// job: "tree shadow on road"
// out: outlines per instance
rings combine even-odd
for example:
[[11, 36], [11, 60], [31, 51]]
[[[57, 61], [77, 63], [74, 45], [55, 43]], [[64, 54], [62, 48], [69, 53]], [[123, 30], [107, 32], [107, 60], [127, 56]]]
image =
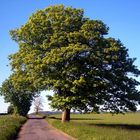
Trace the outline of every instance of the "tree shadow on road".
[[45, 119], [47, 117], [45, 116], [27, 116], [27, 119]]

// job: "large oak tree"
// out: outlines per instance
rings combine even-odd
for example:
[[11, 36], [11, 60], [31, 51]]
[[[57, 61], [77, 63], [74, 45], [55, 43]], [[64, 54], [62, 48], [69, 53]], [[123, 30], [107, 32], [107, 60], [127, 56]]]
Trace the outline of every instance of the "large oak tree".
[[[130, 110], [135, 111], [140, 99], [140, 95], [136, 87], [140, 83], [133, 77], [139, 75], [140, 72], [134, 64], [135, 59], [129, 57], [127, 50], [120, 40], [116, 40], [113, 38], [106, 37], [109, 28], [100, 20], [94, 20], [84, 17], [84, 13], [82, 9], [77, 9], [69, 7], [65, 7], [61, 4], [56, 6], [51, 6], [43, 10], [39, 10], [31, 16], [27, 22], [19, 28], [15, 29], [10, 32], [13, 40], [17, 42], [19, 46], [18, 52], [10, 56], [12, 68], [16, 74], [22, 72], [26, 73], [26, 77], [32, 84], [35, 89], [41, 90], [51, 89], [54, 91], [54, 95], [47, 98], [51, 101], [51, 106], [54, 108], [64, 110], [62, 120], [64, 121], [70, 121], [70, 109], [91, 110], [109, 110], [110, 112], [117, 113]], [[133, 76], [129, 77], [130, 73]]]

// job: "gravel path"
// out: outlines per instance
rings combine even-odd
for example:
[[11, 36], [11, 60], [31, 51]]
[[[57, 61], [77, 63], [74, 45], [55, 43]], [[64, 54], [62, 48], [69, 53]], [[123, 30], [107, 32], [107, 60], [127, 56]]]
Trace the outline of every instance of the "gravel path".
[[35, 116], [30, 116], [30, 119], [25, 123], [21, 129], [21, 130], [18, 135], [17, 140], [75, 140], [75, 139], [68, 135], [54, 128], [47, 123], [46, 120], [40, 118]]

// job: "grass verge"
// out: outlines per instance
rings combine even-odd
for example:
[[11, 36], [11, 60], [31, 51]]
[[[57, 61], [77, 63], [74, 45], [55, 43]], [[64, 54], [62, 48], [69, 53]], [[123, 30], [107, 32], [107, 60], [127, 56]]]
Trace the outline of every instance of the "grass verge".
[[22, 124], [25, 123], [26, 119], [27, 118], [19, 116], [7, 115], [2, 115], [4, 116], [0, 116], [0, 140], [15, 140], [15, 138]]
[[51, 125], [76, 138], [79, 140], [140, 140], [140, 113], [128, 113], [130, 114], [122, 115], [121, 114], [112, 116], [111, 114], [72, 114], [71, 117], [71, 122], [69, 123], [61, 123], [60, 117], [62, 117], [60, 115], [56, 115], [50, 116], [47, 120]]

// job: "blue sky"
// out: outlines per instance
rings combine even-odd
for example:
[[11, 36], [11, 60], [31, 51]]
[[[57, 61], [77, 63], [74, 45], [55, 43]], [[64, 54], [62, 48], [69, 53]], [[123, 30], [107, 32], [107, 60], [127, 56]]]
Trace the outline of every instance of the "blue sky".
[[[8, 55], [17, 51], [18, 48], [16, 42], [12, 41], [9, 35], [9, 30], [19, 27], [27, 21], [28, 17], [38, 9], [42, 9], [50, 5], [63, 4], [66, 6], [71, 6], [75, 8], [83, 8], [85, 12], [85, 16], [90, 18], [93, 19], [99, 19], [103, 21], [110, 28], [109, 32], [109, 36], [113, 37], [117, 39], [120, 39], [122, 42], [129, 50], [130, 57], [136, 57], [137, 59], [135, 63], [140, 69], [140, 13], [140, 0], [133, 0], [135, 1], [129, 0], [10, 0], [0, 0], [0, 20], [1, 18], [0, 25], [0, 86], [4, 80], [10, 75], [10, 67], [7, 66], [9, 62], [8, 59]], [[7, 106], [8, 105], [3, 102], [3, 97], [0, 97], [0, 112], [2, 112], [6, 110]], [[44, 105], [44, 110], [48, 108], [46, 102]], [[45, 93], [41, 94], [44, 98], [45, 94]]]

